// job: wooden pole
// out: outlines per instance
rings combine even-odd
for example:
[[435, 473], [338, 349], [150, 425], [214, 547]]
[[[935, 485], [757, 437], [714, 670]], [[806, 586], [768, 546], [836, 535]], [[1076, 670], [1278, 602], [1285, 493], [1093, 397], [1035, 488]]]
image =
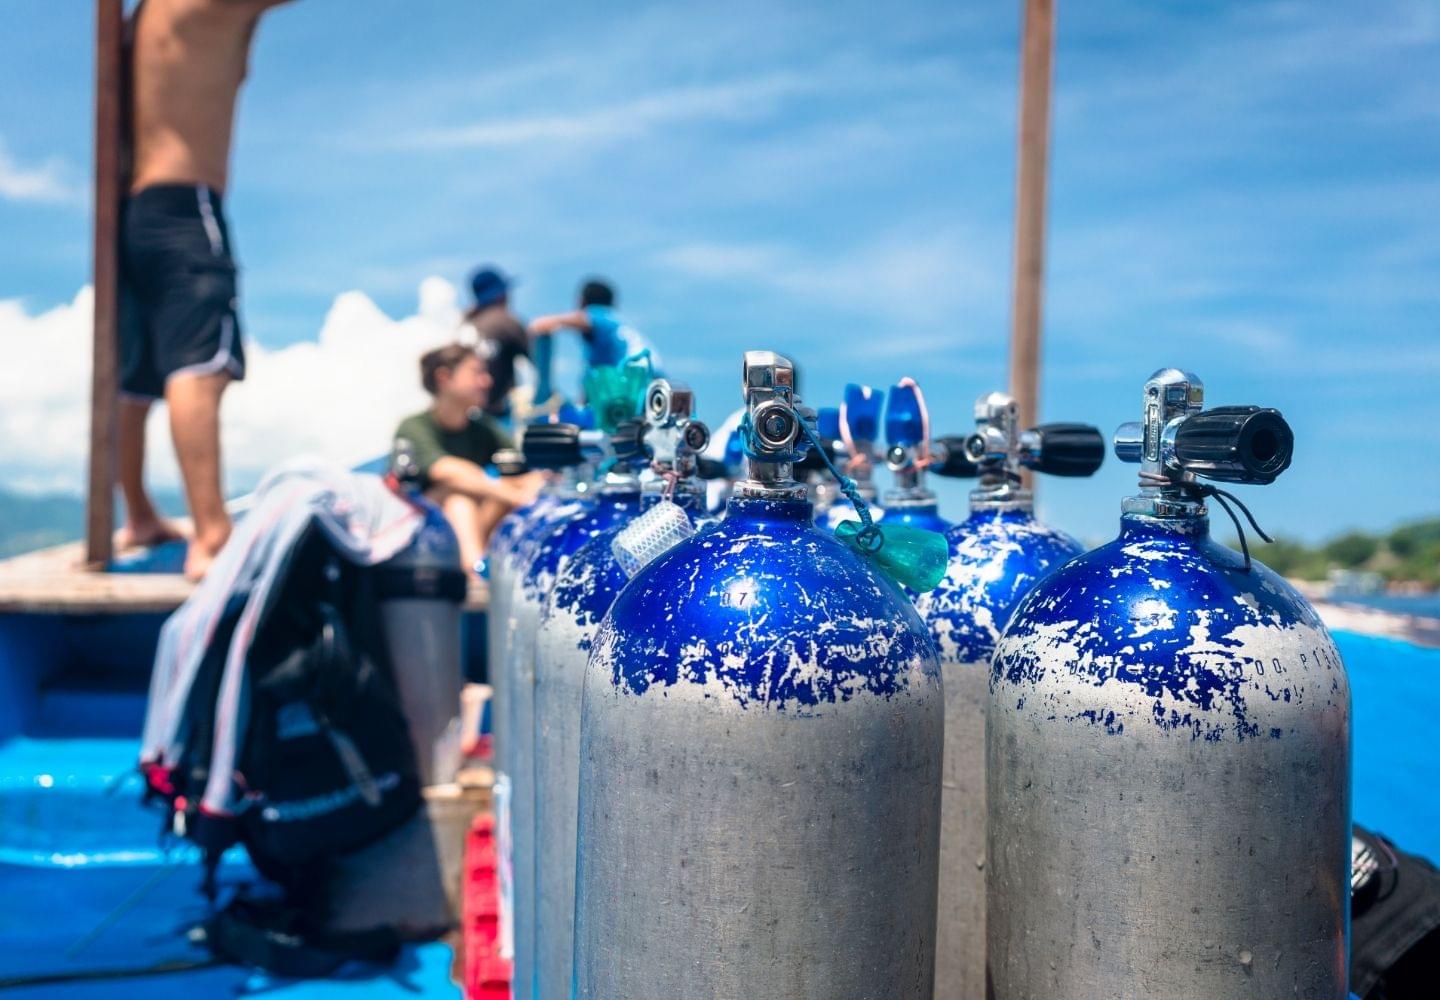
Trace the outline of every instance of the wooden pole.
[[103, 570], [112, 558], [117, 432], [119, 225], [122, 173], [121, 149], [123, 106], [122, 56], [123, 0], [96, 0], [94, 196], [93, 289], [94, 298], [91, 406], [85, 557], [88, 569]]
[[1017, 402], [1022, 427], [1033, 426], [1038, 420], [1040, 350], [1045, 242], [1047, 170], [1054, 39], [1054, 0], [1025, 0], [1020, 88], [1019, 133], [1013, 284], [1010, 390]]

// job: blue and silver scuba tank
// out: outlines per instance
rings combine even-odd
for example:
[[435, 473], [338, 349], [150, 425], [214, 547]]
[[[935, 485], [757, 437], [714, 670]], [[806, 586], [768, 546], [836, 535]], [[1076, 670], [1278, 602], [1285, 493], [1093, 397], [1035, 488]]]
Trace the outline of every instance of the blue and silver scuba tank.
[[884, 493], [882, 520], [887, 523], [898, 523], [943, 533], [951, 526], [939, 515], [937, 497], [925, 484], [925, 471], [929, 457], [929, 420], [922, 394], [913, 379], [905, 378], [890, 389], [885, 413], [886, 463], [894, 477], [894, 485]]
[[[491, 703], [492, 765], [497, 772], [503, 770], [503, 724], [499, 708], [503, 701], [503, 672], [498, 665], [503, 661], [507, 626], [506, 613], [511, 577], [511, 563], [524, 526], [533, 515], [546, 509], [554, 502], [553, 483], [546, 482], [532, 502], [511, 511], [498, 522], [489, 539], [483, 569], [486, 587], [484, 652], [489, 684], [492, 692]], [[517, 475], [528, 471], [521, 451], [508, 449], [503, 454], [498, 451], [494, 459], [504, 475]]]
[[527, 559], [535, 540], [547, 530], [552, 520], [566, 515], [583, 502], [591, 485], [593, 470], [583, 465], [558, 469], [534, 467], [547, 477], [534, 502], [511, 513], [501, 520], [492, 536], [486, 562], [488, 593], [487, 622], [487, 652], [494, 705], [492, 713], [493, 745], [493, 763], [497, 776], [508, 774], [508, 715], [511, 707], [508, 686], [514, 667], [509, 655], [511, 636], [510, 612], [517, 573]]
[[534, 704], [536, 639], [544, 598], [556, 570], [552, 540], [577, 522], [588, 519], [599, 502], [596, 480], [597, 466], [603, 455], [604, 432], [581, 429], [575, 424], [552, 423], [530, 426], [522, 442], [527, 465], [565, 472], [568, 487], [562, 501], [528, 523], [517, 549], [508, 601], [503, 693], [505, 779], [507, 823], [502, 823], [502, 850], [508, 848], [508, 914], [512, 935], [514, 996], [531, 997], [535, 949], [535, 711]]
[[1032, 492], [1021, 487], [1020, 469], [1072, 476], [1090, 476], [1103, 462], [1106, 442], [1096, 428], [1054, 423], [1022, 432], [1015, 401], [1004, 393], [982, 395], [975, 405], [976, 432], [966, 438], [949, 437], [930, 443], [930, 470], [948, 477], [980, 479], [970, 498], [970, 516], [947, 531], [949, 561], [944, 579], [933, 591], [919, 596], [916, 607], [931, 630], [939, 652], [945, 691], [946, 714], [935, 998], [939, 1000], [968, 1000], [985, 995], [985, 712], [991, 658], [1000, 633], [1023, 596], [1043, 575], [1084, 551], [1080, 543], [1034, 519]]
[[497, 774], [507, 772], [508, 732], [506, 714], [509, 704], [507, 683], [509, 679], [508, 657], [510, 636], [509, 614], [517, 569], [531, 536], [563, 505], [579, 503], [581, 496], [574, 478], [547, 473], [547, 478], [534, 502], [509, 514], [498, 524], [487, 553], [487, 653], [494, 706], [492, 714], [493, 746], [493, 763]]
[[988, 969], [996, 1000], [1110, 1000], [1115, 997], [1346, 999], [1350, 860], [1350, 693], [1344, 666], [1318, 615], [1284, 579], [1250, 558], [1242, 531], [1240, 554], [1210, 539], [1207, 500], [1229, 509], [1234, 498], [1199, 480], [1269, 484], [1290, 464], [1294, 436], [1278, 411], [1253, 407], [1203, 408], [1202, 382], [1189, 372], [1163, 368], [1143, 388], [1143, 422], [1122, 427], [1114, 440], [1117, 457], [1141, 463], [1139, 494], [1124, 500], [1119, 538], [1066, 564], [1032, 588], [996, 646], [988, 707]]
[[575, 996], [588, 1000], [672, 1000], [677, 997], [752, 998], [759, 1000], [929, 1000], [933, 967], [934, 904], [943, 705], [933, 646], [910, 602], [844, 539], [817, 527], [803, 486], [790, 473], [814, 432], [793, 394], [793, 367], [770, 352], [749, 352], [745, 357], [746, 442], [751, 477], [737, 485], [723, 521], [648, 562], [619, 594], [600, 630], [586, 671], [581, 733], [575, 940]]
[[488, 596], [486, 652], [493, 695], [492, 727], [493, 733], [493, 764], [497, 774], [507, 773], [508, 732], [507, 714], [510, 704], [508, 693], [510, 626], [509, 615], [517, 568], [524, 560], [529, 546], [561, 507], [579, 504], [590, 485], [582, 468], [541, 470], [547, 477], [534, 502], [515, 510], [501, 519], [491, 537], [486, 556], [486, 572]]
[[424, 522], [408, 546], [375, 568], [377, 597], [393, 675], [414, 751], [421, 785], [452, 781], [458, 760], [457, 731], [462, 680], [462, 638], [461, 609], [466, 598], [468, 574], [462, 566], [458, 540], [441, 510], [423, 495], [410, 443], [397, 440], [387, 484], [400, 496], [424, 513]]
[[[842, 404], [837, 415], [837, 457], [843, 457], [843, 470], [854, 482], [862, 499], [868, 504], [877, 518], [884, 516], [876, 504], [877, 491], [874, 482], [874, 467], [879, 456], [877, 447], [884, 396], [869, 386], [852, 383], [845, 387]], [[837, 502], [830, 506], [821, 523], [833, 531], [841, 522], [857, 519], [857, 514], [851, 505]]]
[[642, 530], [641, 510], [693, 519], [703, 516], [703, 488], [695, 477], [696, 457], [710, 438], [704, 424], [693, 419], [693, 394], [685, 385], [656, 378], [647, 389], [643, 420], [623, 424], [612, 438], [617, 463], [650, 468], [656, 475], [645, 482], [642, 495], [614, 496], [616, 512], [606, 528], [603, 515], [610, 496], [602, 491], [594, 517], [574, 524], [576, 540], [590, 535], [560, 567], [541, 620], [536, 660], [536, 703], [537, 961], [534, 995], [542, 1000], [565, 1000], [571, 993], [581, 699], [586, 663], [600, 624], [614, 598], [629, 578], [613, 550], [622, 531]]

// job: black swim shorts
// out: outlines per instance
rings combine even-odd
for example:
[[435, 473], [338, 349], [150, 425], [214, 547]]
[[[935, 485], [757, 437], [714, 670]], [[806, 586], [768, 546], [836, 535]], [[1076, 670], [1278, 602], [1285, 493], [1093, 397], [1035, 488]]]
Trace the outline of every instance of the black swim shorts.
[[243, 379], [245, 365], [238, 314], [236, 267], [219, 194], [206, 185], [166, 184], [146, 188], [127, 198], [121, 217], [121, 305], [119, 341], [120, 387], [123, 394], [152, 398], [163, 397], [166, 381], [175, 375], [229, 373], [235, 380]]

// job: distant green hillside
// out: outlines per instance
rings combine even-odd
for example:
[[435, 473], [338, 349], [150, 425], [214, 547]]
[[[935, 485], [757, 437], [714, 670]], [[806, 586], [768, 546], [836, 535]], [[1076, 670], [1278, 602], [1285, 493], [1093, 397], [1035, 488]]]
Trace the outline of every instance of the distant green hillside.
[[68, 495], [35, 495], [0, 492], [0, 559], [73, 540], [81, 536], [84, 522], [84, 502], [80, 497]]
[[1285, 576], [1304, 580], [1324, 580], [1332, 569], [1360, 570], [1378, 572], [1389, 582], [1414, 582], [1431, 589], [1440, 588], [1440, 518], [1431, 518], [1401, 525], [1387, 534], [1348, 532], [1316, 546], [1281, 538], [1271, 545], [1253, 545], [1253, 551], [1265, 564]]

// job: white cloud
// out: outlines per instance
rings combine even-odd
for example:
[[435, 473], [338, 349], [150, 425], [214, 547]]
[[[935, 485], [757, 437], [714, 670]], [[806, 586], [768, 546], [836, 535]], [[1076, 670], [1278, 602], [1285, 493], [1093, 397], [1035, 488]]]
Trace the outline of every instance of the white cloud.
[[89, 392], [92, 308], [92, 295], [87, 287], [72, 302], [33, 316], [16, 300], [0, 301], [0, 349], [8, 361], [0, 367], [0, 467], [8, 484], [17, 488], [74, 490], [81, 480], [88, 434], [86, 408]]
[[[952, 346], [986, 334], [969, 323], [979, 305], [1003, 293], [1008, 265], [1007, 247], [997, 250], [988, 240], [952, 226], [921, 232], [891, 232], [848, 248], [835, 248], [823, 257], [779, 244], [700, 242], [676, 245], [658, 254], [656, 263], [675, 274], [718, 285], [761, 287], [801, 302], [838, 304], [857, 310], [857, 320], [879, 320], [872, 332], [884, 336], [884, 352], [924, 353], [938, 344]], [[897, 328], [910, 330], [908, 337], [894, 337]], [[864, 354], [865, 345], [855, 344], [850, 349]]]
[[740, 120], [767, 116], [783, 100], [814, 86], [796, 74], [776, 74], [755, 79], [705, 86], [669, 89], [628, 101], [599, 106], [572, 113], [552, 113], [513, 116], [461, 126], [420, 131], [399, 139], [402, 146], [435, 149], [526, 147], [536, 143], [575, 144], [637, 137], [665, 126], [683, 122], [719, 120]]
[[[224, 404], [222, 448], [229, 488], [250, 486], [269, 466], [301, 454], [319, 454], [350, 465], [385, 452], [398, 419], [425, 406], [426, 398], [419, 384], [417, 359], [424, 350], [456, 339], [461, 324], [455, 287], [433, 276], [421, 283], [416, 313], [397, 320], [385, 315], [363, 292], [347, 292], [335, 298], [316, 339], [270, 351], [247, 343], [248, 378], [228, 391]], [[86, 458], [93, 298], [87, 287], [71, 302], [33, 316], [16, 300], [0, 301], [0, 350], [8, 362], [0, 368], [0, 468], [11, 488], [74, 491], [82, 486]], [[163, 412], [152, 415], [147, 444], [150, 482], [161, 487], [175, 487], [179, 480]]]
[[60, 161], [53, 159], [37, 166], [22, 165], [10, 153], [0, 136], [0, 199], [24, 202], [59, 204], [74, 204], [80, 201], [80, 194], [66, 179], [69, 172]]

